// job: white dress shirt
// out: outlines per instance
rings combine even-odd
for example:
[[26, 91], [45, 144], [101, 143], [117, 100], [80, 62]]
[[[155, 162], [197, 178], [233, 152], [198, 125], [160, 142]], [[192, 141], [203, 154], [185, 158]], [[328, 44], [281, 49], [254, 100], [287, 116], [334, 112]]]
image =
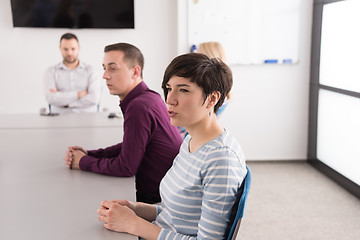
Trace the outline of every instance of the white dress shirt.
[[[52, 112], [64, 113], [65, 112], [96, 112], [100, 99], [101, 87], [100, 80], [91, 66], [80, 61], [78, 66], [75, 69], [71, 70], [65, 66], [62, 62], [47, 69], [44, 79], [45, 95], [48, 103], [51, 104]], [[88, 94], [78, 99], [78, 91], [88, 91]], [[58, 92], [51, 92], [50, 89], [54, 89]]]

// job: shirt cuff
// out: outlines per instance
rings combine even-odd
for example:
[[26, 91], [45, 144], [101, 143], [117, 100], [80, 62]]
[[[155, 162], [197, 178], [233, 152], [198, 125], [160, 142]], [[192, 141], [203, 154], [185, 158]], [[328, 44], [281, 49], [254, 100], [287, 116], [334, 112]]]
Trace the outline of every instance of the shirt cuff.
[[175, 239], [176, 236], [175, 235], [177, 234], [168, 230], [166, 230], [162, 228], [157, 238], [157, 240], [164, 240], [171, 239]]
[[88, 156], [95, 157], [101, 157], [102, 155], [102, 150], [88, 150], [87, 153]]
[[158, 216], [162, 210], [162, 206], [158, 205], [155, 205], [156, 209], [156, 216]]
[[83, 156], [80, 160], [79, 164], [79, 168], [84, 171], [89, 171], [90, 173], [91, 169], [91, 163], [97, 160], [97, 159], [88, 155]]

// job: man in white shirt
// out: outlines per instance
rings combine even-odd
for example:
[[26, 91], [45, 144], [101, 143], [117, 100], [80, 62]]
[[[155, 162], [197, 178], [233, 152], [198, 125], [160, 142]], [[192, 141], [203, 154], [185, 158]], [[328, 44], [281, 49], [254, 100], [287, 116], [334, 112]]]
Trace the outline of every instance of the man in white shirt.
[[51, 106], [51, 111], [60, 113], [71, 112], [96, 112], [99, 103], [101, 87], [100, 80], [91, 66], [79, 61], [78, 55], [80, 49], [77, 37], [71, 33], [65, 33], [60, 40], [60, 50], [63, 57], [63, 61], [47, 69], [45, 76], [45, 95], [48, 102]]

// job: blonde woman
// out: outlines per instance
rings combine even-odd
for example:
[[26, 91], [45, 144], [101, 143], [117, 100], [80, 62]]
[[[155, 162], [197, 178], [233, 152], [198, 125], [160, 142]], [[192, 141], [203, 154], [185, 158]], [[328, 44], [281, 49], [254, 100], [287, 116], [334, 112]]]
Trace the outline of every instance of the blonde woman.
[[224, 62], [226, 63], [227, 62], [226, 58], [226, 54], [224, 49], [222, 45], [218, 42], [202, 42], [204, 43], [200, 43], [197, 52], [200, 53], [207, 55], [210, 58], [218, 58]]

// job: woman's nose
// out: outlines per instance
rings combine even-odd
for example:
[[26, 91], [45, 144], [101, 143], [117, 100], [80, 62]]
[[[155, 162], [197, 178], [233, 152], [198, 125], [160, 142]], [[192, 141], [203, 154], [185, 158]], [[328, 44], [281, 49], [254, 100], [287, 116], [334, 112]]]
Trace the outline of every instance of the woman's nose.
[[173, 92], [168, 92], [167, 97], [166, 103], [169, 105], [176, 105], [177, 103], [175, 94], [171, 93]]

